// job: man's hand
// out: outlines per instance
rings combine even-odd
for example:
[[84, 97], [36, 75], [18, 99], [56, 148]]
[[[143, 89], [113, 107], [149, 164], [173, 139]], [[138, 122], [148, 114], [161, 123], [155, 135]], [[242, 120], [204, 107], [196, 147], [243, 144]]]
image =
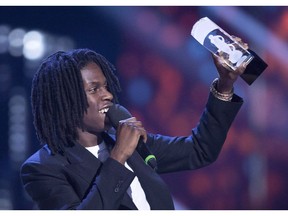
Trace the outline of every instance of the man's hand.
[[[245, 63], [242, 64], [234, 71], [225, 64], [223, 59], [222, 58], [212, 54], [213, 60], [219, 75], [219, 78], [217, 86], [217, 91], [219, 91], [221, 93], [229, 93], [232, 91], [234, 82], [235, 82], [240, 75], [243, 74], [247, 65], [243, 64]], [[237, 37], [233, 36], [232, 36], [238, 43], [242, 45], [244, 49], [248, 49], [248, 45], [245, 43], [243, 43], [241, 39]]]
[[115, 146], [114, 147], [111, 151], [110, 157], [114, 159], [123, 164], [124, 164], [127, 159], [132, 155], [136, 148], [138, 144], [139, 138], [142, 137], [144, 142], [148, 141], [147, 140], [147, 135], [146, 131], [142, 125], [142, 122], [137, 120], [135, 117], [132, 117], [127, 119], [119, 121], [119, 125], [117, 129], [116, 140]]

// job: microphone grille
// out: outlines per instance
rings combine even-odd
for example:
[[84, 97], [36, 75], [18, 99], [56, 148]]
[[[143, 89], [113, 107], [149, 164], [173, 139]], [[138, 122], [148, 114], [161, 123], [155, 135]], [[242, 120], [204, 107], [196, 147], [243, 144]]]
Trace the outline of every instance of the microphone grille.
[[113, 127], [116, 128], [118, 127], [119, 123], [119, 121], [132, 117], [131, 113], [124, 107], [119, 104], [114, 104], [114, 105], [110, 107], [107, 113], [107, 115], [111, 122]]

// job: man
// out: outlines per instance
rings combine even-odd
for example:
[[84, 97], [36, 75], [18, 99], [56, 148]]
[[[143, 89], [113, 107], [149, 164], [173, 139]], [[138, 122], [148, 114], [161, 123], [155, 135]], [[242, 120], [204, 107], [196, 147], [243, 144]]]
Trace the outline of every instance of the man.
[[[166, 209], [175, 209], [169, 190], [158, 174], [183, 170], [191, 170], [205, 166], [215, 161], [222, 147], [229, 129], [235, 117], [243, 102], [241, 98], [233, 93], [233, 84], [245, 68], [241, 66], [237, 71], [231, 71], [217, 58], [213, 57], [219, 76], [212, 84], [208, 101], [198, 125], [192, 130], [192, 134], [184, 137], [172, 137], [160, 135], [148, 134], [140, 121], [133, 117], [120, 121], [115, 136], [111, 132], [111, 123], [106, 113], [113, 104], [117, 102], [117, 93], [120, 89], [119, 81], [113, 72], [114, 68], [103, 56], [89, 49], [79, 49], [69, 52], [58, 52], [50, 56], [42, 63], [33, 79], [31, 96], [34, 124], [39, 140], [44, 146], [23, 163], [21, 170], [21, 177], [25, 189], [40, 209]], [[157, 159], [158, 169], [154, 170], [146, 164], [136, 150], [140, 136]]]

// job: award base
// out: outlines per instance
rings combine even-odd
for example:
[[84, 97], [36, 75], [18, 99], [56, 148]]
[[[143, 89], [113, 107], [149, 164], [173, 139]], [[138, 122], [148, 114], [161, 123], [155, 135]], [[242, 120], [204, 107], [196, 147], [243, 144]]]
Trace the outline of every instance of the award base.
[[244, 72], [241, 76], [242, 79], [249, 85], [251, 85], [262, 73], [267, 67], [268, 66], [256, 53], [249, 49], [247, 50], [254, 56], [250, 63], [247, 66]]

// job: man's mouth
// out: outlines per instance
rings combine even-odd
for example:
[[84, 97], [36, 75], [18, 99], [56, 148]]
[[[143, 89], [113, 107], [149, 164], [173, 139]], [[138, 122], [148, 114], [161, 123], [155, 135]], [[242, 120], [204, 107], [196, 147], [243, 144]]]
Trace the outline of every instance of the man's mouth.
[[99, 113], [104, 114], [108, 112], [109, 108], [107, 107], [105, 108], [103, 108], [99, 110]]

